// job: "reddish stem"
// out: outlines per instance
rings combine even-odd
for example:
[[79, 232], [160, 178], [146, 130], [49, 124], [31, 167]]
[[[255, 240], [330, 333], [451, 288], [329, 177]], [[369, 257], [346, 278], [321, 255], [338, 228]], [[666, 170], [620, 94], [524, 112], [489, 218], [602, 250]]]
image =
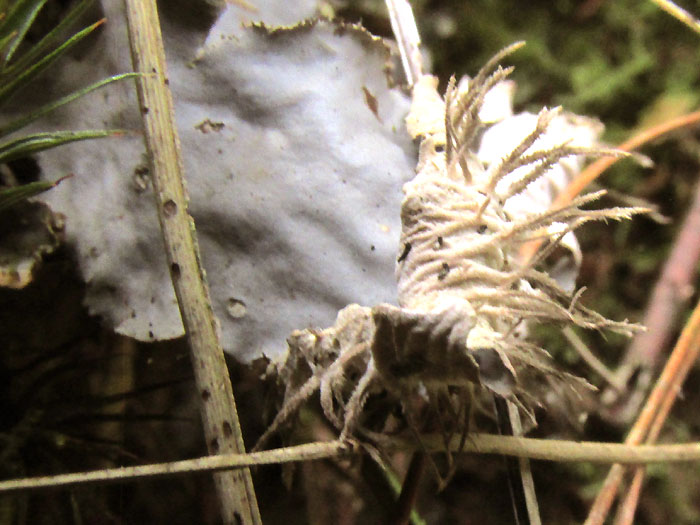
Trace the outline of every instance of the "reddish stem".
[[622, 367], [618, 375], [619, 382], [626, 383], [636, 367], [641, 366], [647, 369], [654, 369], [660, 360], [660, 355], [668, 345], [671, 338], [678, 312], [686, 305], [693, 293], [693, 283], [700, 254], [700, 184], [698, 184], [690, 210], [681, 228], [674, 246], [658, 281], [653, 290], [643, 322], [648, 331], [635, 336], [622, 361]]

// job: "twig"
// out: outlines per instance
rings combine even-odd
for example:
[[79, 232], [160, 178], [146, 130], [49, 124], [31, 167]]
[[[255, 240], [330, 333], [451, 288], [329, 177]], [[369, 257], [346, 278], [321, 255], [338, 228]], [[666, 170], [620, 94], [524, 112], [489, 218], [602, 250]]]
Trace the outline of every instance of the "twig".
[[[660, 425], [665, 418], [681, 388], [687, 374], [700, 353], [700, 302], [694, 310], [646, 403], [625, 442], [628, 445], [636, 445], [646, 440], [652, 426]], [[611, 469], [601, 489], [592, 506], [587, 519], [584, 525], [601, 525], [608, 513], [615, 497], [626, 469], [621, 464], [615, 464]]]
[[[241, 454], [224, 454], [174, 462], [109, 469], [89, 472], [0, 481], [0, 494], [5, 494], [130, 481], [169, 477], [200, 472], [213, 472], [234, 469], [244, 469], [254, 466], [308, 461], [361, 453], [361, 447], [350, 447], [347, 442], [335, 441], [313, 443], [255, 453]], [[700, 461], [700, 442], [684, 444], [631, 446], [617, 443], [584, 442], [530, 438], [484, 434], [470, 434], [464, 444], [458, 436], [450, 442], [450, 450], [456, 453], [485, 454], [500, 454], [548, 461], [580, 463], [584, 462], [608, 464], [612, 463], [638, 464]], [[427, 450], [434, 452], [444, 452], [444, 442], [442, 434], [423, 437]], [[416, 449], [414, 441], [408, 440], [391, 440], [392, 446], [403, 451]]]
[[[646, 471], [646, 466], [638, 466], [633, 469], [633, 476], [628, 488], [625, 497], [620, 504], [614, 521], [615, 525], [632, 525], [633, 523]], [[674, 400], [671, 396], [667, 396], [653, 423], [648, 436], [644, 443], [648, 444], [653, 444], [656, 440]]]
[[[135, 70], [142, 74], [136, 81], [157, 204], [157, 210], [163, 234], [169, 267], [189, 345], [208, 449], [211, 454], [243, 453], [245, 449], [228, 372], [217, 332], [217, 322], [214, 316], [201, 262], [193, 222], [188, 212], [179, 142], [175, 125], [172, 98], [169, 90], [164, 51], [155, 0], [125, 0], [132, 58]], [[251, 476], [248, 469], [216, 474], [215, 479], [224, 523], [256, 525], [261, 523]]]
[[105, 484], [135, 480], [144, 480], [190, 474], [198, 472], [214, 472], [232, 469], [247, 469], [251, 466], [311, 460], [339, 456], [346, 452], [348, 447], [339, 441], [318, 443], [256, 453], [240, 454], [223, 454], [173, 462], [102, 470], [90, 472], [31, 478], [0, 482], [0, 492], [13, 493], [84, 485]]
[[[626, 495], [618, 510], [615, 523], [618, 525], [632, 525], [634, 516], [641, 491], [646, 470], [644, 466], [639, 466], [634, 469], [633, 478]], [[645, 444], [650, 445], [655, 443], [659, 435], [665, 421], [675, 401], [675, 395], [667, 395], [662, 402], [646, 437]], [[700, 344], [696, 337], [696, 345]]]
[[642, 466], [635, 468], [633, 477], [628, 489], [627, 495], [619, 507], [614, 522], [615, 525], [630, 525], [633, 523], [634, 517], [642, 486], [646, 468]]
[[[642, 370], [638, 381], [635, 394], [628, 400], [623, 414], [616, 410], [615, 416], [624, 420], [632, 419], [625, 415], [637, 413], [643, 401], [643, 397], [651, 383], [653, 370], [657, 367], [661, 353], [667, 347], [676, 325], [676, 319], [680, 310], [685, 307], [692, 294], [693, 284], [700, 253], [700, 184], [698, 184], [691, 207], [680, 231], [660, 277], [653, 290], [642, 324], [647, 327], [647, 331], [636, 335], [626, 352], [616, 373], [617, 384], [626, 384], [636, 369], [641, 366]], [[614, 396], [606, 392], [602, 400], [609, 404]]]
[[687, 11], [670, 0], [650, 0], [655, 4], [675, 18], [696, 32], [700, 34], [700, 21]]

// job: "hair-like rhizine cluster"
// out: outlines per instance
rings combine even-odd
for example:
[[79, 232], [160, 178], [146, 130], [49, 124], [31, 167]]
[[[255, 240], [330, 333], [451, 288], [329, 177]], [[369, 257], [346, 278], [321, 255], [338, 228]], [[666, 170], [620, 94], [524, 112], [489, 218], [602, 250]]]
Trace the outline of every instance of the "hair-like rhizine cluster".
[[[458, 89], [453, 78], [443, 99], [437, 92], [437, 78], [423, 75], [414, 86], [412, 108], [406, 122], [410, 133], [421, 141], [416, 177], [404, 185], [404, 198], [401, 209], [402, 230], [397, 265], [399, 307], [382, 303], [372, 308], [351, 305], [341, 311], [334, 326], [325, 330], [299, 330], [290, 336], [288, 357], [274, 369], [287, 390], [282, 408], [256, 448], [260, 446], [290, 418], [306, 400], [319, 390], [324, 415], [346, 436], [378, 437], [396, 429], [393, 407], [400, 403], [410, 431], [418, 434], [432, 424], [447, 434], [467, 431], [468, 406], [477, 391], [487, 391], [511, 400], [528, 413], [528, 407], [539, 403], [541, 388], [576, 388], [587, 383], [554, 367], [546, 351], [523, 338], [523, 328], [530, 322], [548, 322], [629, 333], [637, 327], [624, 322], [611, 321], [579, 304], [579, 294], [570, 294], [538, 266], [569, 232], [588, 221], [625, 218], [646, 210], [631, 208], [589, 210], [581, 208], [602, 195], [598, 192], [578, 198], [561, 208], [515, 215], [508, 211], [507, 200], [520, 193], [564, 157], [575, 155], [612, 155], [620, 152], [603, 148], [581, 148], [566, 143], [538, 151], [536, 145], [559, 109], [542, 109], [534, 130], [499, 162], [483, 167], [476, 154], [479, 138], [484, 126], [478, 116], [486, 94], [512, 71], [495, 65], [516, 47], [510, 46], [494, 57], [468, 84], [468, 89]], [[520, 261], [518, 253], [523, 243], [533, 240], [546, 241], [533, 261]], [[369, 394], [387, 390], [391, 401], [376, 402], [371, 419], [362, 412]], [[418, 416], [432, 410], [433, 418]]]

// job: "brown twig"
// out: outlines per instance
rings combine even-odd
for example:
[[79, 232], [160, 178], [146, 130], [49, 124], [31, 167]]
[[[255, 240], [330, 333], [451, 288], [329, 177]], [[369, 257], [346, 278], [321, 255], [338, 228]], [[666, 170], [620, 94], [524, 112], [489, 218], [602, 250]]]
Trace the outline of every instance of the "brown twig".
[[[643, 322], [648, 331], [636, 335], [626, 352], [616, 373], [616, 384], [626, 384], [636, 369], [641, 367], [642, 372], [637, 383], [637, 391], [626, 403], [625, 414], [633, 414], [637, 413], [652, 379], [652, 372], [658, 365], [661, 353], [668, 345], [675, 327], [678, 314], [686, 305], [693, 292], [693, 281], [700, 255], [700, 184], [698, 184], [691, 207], [680, 231], [660, 277], [653, 290]], [[612, 395], [606, 393], [603, 399], [609, 404]], [[616, 410], [617, 418], [628, 419], [625, 415]]]
[[[628, 445], [638, 445], [648, 438], [656, 439], [649, 433], [652, 427], [659, 429], [679, 392], [687, 374], [700, 353], [700, 302], [694, 310], [647, 401], [625, 442]], [[602, 525], [610, 509], [626, 470], [621, 464], [615, 464], [610, 470], [601, 489], [592, 506], [587, 519], [584, 525]]]
[[614, 523], [616, 525], [631, 525], [633, 522], [636, 509], [644, 479], [646, 468], [642, 466], [635, 468], [633, 477], [628, 489], [627, 494], [618, 509]]
[[[639, 466], [634, 469], [633, 477], [624, 500], [621, 504], [615, 521], [616, 525], [632, 525], [634, 516], [641, 491], [646, 470], [645, 466]], [[652, 423], [647, 436], [645, 440], [645, 444], [650, 445], [655, 443], [659, 435], [665, 421], [675, 401], [675, 396], [671, 395], [667, 395], [662, 402], [660, 406], [657, 414]]]
[[[244, 453], [245, 449], [232, 390], [212, 308], [209, 293], [199, 255], [194, 225], [187, 208], [187, 196], [184, 188], [183, 165], [174, 118], [172, 96], [169, 90], [164, 51], [155, 0], [125, 0], [132, 58], [135, 70], [142, 74], [136, 81], [159, 217], [163, 234], [169, 267], [189, 345], [209, 454]], [[215, 480], [224, 523], [256, 525], [261, 523], [251, 476], [248, 469], [216, 473]]]

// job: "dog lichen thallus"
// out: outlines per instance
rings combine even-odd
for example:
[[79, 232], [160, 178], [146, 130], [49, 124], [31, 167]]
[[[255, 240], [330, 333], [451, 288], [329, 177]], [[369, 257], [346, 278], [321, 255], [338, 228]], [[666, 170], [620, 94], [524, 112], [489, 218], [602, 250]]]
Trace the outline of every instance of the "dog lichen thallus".
[[[419, 74], [412, 85], [412, 107], [406, 120], [409, 133], [421, 142], [415, 177], [404, 185], [401, 211], [402, 230], [397, 258], [398, 306], [383, 303], [370, 308], [353, 304], [340, 311], [332, 328], [297, 330], [289, 337], [286, 358], [272, 367], [286, 390], [283, 405], [255, 448], [260, 449], [316, 391], [325, 416], [340, 431], [340, 438], [375, 443], [406, 430], [418, 439], [426, 431], [441, 432], [447, 451], [454, 436], [466, 439], [471, 406], [489, 395], [507, 402], [511, 418], [522, 412], [532, 418], [532, 407], [538, 405], [546, 388], [564, 393], [588, 386], [586, 382], [555, 367], [546, 351], [524, 337], [528, 323], [549, 322], [630, 334], [636, 327], [625, 322], [611, 321], [580, 304], [579, 294], [567, 291], [539, 266], [570, 231], [589, 221], [626, 218], [646, 210], [639, 208], [581, 209], [605, 193], [601, 191], [579, 197], [562, 208], [513, 213], [507, 203], [567, 155], [622, 155], [618, 151], [600, 147], [579, 147], [566, 143], [538, 150], [536, 145], [560, 110], [543, 108], [532, 131], [500, 161], [484, 167], [475, 153], [484, 125], [478, 116], [487, 93], [513, 71], [497, 64], [523, 44], [508, 46], [491, 59], [474, 78], [457, 84], [452, 78], [443, 99], [437, 91], [437, 78]], [[531, 240], [546, 241], [531, 261], [520, 261], [519, 247]]]

